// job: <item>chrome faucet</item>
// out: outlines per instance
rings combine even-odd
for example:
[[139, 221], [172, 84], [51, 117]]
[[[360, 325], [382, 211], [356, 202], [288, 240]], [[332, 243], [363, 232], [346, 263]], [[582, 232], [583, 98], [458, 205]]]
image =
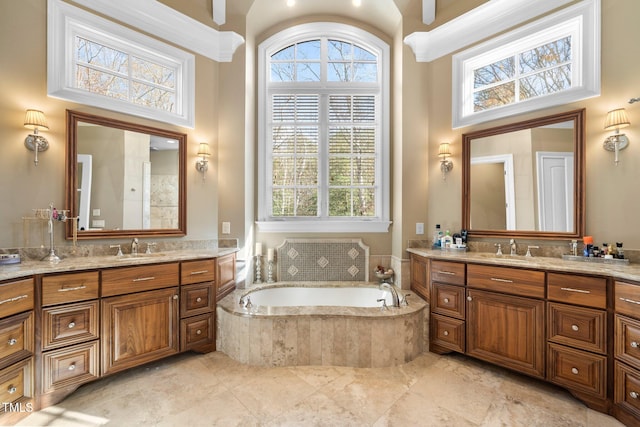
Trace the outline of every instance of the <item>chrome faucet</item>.
[[131, 245], [131, 255], [138, 255], [138, 249], [139, 245], [138, 238], [133, 238]]
[[517, 245], [515, 241], [515, 239], [510, 239], [510, 243], [509, 241], [510, 247], [510, 255], [513, 256], [517, 255]]
[[380, 284], [380, 289], [389, 289], [392, 295], [393, 304], [391, 305], [394, 307], [400, 307], [400, 301], [396, 288], [392, 285], [388, 283], [384, 282]]

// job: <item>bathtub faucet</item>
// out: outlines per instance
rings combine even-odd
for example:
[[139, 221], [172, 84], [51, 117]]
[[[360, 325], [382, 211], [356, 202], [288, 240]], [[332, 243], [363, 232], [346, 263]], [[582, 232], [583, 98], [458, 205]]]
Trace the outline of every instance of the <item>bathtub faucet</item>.
[[251, 302], [250, 297], [248, 294], [243, 296], [239, 299], [239, 305], [243, 307], [248, 309], [252, 307], [252, 303]]
[[400, 307], [400, 302], [396, 287], [388, 283], [385, 282], [380, 284], [380, 289], [389, 289], [392, 295], [393, 304], [391, 305], [394, 307]]

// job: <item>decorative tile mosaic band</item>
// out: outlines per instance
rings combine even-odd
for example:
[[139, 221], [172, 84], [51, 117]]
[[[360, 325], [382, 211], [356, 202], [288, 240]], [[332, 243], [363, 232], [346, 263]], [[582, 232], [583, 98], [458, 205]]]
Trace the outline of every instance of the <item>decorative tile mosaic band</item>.
[[277, 276], [280, 281], [369, 281], [369, 247], [363, 244], [362, 239], [287, 239], [277, 249]]

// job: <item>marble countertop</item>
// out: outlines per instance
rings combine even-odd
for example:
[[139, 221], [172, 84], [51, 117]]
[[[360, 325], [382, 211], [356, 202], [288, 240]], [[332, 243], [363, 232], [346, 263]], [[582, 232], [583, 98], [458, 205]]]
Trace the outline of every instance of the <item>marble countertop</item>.
[[565, 260], [561, 258], [513, 256], [507, 255], [497, 256], [493, 253], [479, 252], [471, 252], [440, 250], [417, 248], [409, 248], [408, 252], [421, 256], [433, 259], [464, 262], [501, 266], [540, 269], [551, 271], [593, 275], [608, 276], [618, 279], [634, 281], [640, 281], [640, 264], [619, 264], [603, 262], [594, 262]]
[[115, 256], [71, 257], [63, 258], [59, 263], [51, 263], [47, 261], [37, 261], [27, 260], [18, 264], [0, 265], [0, 281], [21, 278], [39, 274], [46, 274], [108, 268], [142, 265], [219, 257], [237, 252], [238, 248], [221, 248], [217, 249], [182, 250], [161, 252], [149, 254]]

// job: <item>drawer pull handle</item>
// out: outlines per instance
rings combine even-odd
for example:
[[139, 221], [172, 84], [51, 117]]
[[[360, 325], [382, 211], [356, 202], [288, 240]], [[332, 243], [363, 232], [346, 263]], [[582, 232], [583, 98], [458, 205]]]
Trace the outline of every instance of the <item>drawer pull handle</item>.
[[579, 326], [575, 324], [574, 323], [571, 327], [573, 331], [579, 331]]
[[438, 271], [435, 273], [440, 274], [454, 276], [457, 274], [455, 272], [445, 271]]
[[574, 366], [571, 370], [571, 372], [575, 375], [577, 375], [579, 372], [580, 371], [576, 368]]
[[208, 273], [208, 270], [201, 270], [199, 271], [194, 271], [189, 274], [191, 275], [199, 275]]
[[76, 326], [75, 322], [71, 322], [68, 324], [68, 328], [71, 329], [75, 327]]
[[137, 282], [153, 280], [156, 278], [154, 276], [150, 276], [148, 277], [144, 277], [133, 279], [133, 282]]
[[467, 296], [467, 300], [470, 301], [472, 301], [472, 297], [471, 296]]
[[8, 340], [8, 345], [11, 346], [12, 346], [18, 343], [17, 339], [13, 338], [12, 338]]
[[69, 371], [72, 371], [76, 369], [76, 366], [74, 362], [73, 364], [69, 365], [68, 368]]
[[634, 341], [630, 343], [630, 346], [633, 348], [638, 348], [640, 346], [638, 342]]
[[10, 298], [0, 301], [0, 305], [11, 302], [19, 301], [20, 300], [28, 297], [28, 295], [24, 294], [26, 295], [15, 296], [17, 297]]
[[201, 297], [197, 297], [196, 299], [196, 303], [197, 301], [198, 303], [202, 301], [202, 298]]
[[65, 292], [81, 290], [86, 288], [86, 285], [82, 284], [84, 285], [76, 286], [78, 287], [63, 288], [58, 289], [58, 292]]
[[631, 299], [620, 297], [619, 299], [624, 302], [632, 303], [635, 304], [640, 305], [640, 302]]
[[565, 287], [562, 287], [561, 290], [569, 292], [581, 293], [586, 294], [590, 294], [591, 292], [587, 290], [578, 289]]
[[448, 336], [449, 334], [449, 333], [446, 329], [443, 333], [444, 336]]
[[450, 299], [449, 301], [449, 298], [444, 298], [443, 301], [445, 303], [449, 303]]
[[493, 277], [489, 280], [504, 283], [513, 283], [513, 280], [497, 278], [493, 278]]
[[16, 386], [10, 385], [7, 390], [9, 394], [14, 394], [17, 390]]
[[196, 335], [201, 335], [202, 333], [202, 332], [199, 328], [196, 332]]
[[178, 295], [174, 295], [173, 298], [175, 300], [179, 299], [178, 298]]
[[630, 397], [634, 399], [638, 399], [638, 398], [640, 395], [640, 394], [634, 391], [633, 391], [629, 393]]

